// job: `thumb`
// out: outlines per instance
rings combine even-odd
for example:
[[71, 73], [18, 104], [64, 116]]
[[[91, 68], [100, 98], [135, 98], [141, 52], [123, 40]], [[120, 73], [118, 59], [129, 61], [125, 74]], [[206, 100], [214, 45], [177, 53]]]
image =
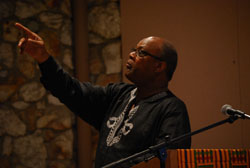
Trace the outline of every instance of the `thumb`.
[[39, 45], [42, 46], [44, 45], [44, 42], [43, 41], [33, 40], [35, 39], [28, 38], [27, 41], [28, 42], [31, 44], [39, 46]]

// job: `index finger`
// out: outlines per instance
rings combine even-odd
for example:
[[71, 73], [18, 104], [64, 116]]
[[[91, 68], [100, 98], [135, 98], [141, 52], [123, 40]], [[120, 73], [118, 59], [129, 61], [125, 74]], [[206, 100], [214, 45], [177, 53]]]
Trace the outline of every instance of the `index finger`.
[[31, 30], [19, 23], [15, 23], [15, 26], [21, 30], [23, 30], [24, 31], [26, 35], [31, 36], [33, 35], [33, 32]]

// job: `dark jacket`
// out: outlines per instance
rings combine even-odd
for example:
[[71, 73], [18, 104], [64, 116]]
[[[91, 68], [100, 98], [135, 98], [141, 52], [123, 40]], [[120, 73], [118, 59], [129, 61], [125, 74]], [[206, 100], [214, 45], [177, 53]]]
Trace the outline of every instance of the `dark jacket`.
[[[51, 56], [47, 61], [39, 65], [42, 73], [41, 81], [46, 89], [50, 91], [55, 96], [73, 112], [94, 127], [100, 132], [98, 148], [97, 147], [95, 166], [98, 168], [114, 161], [124, 158], [141, 151], [164, 140], [164, 136], [168, 135], [172, 138], [182, 135], [182, 134], [190, 132], [190, 127], [188, 115], [185, 104], [170, 91], [162, 92], [139, 102], [134, 108], [131, 108], [134, 103], [136, 92], [136, 85], [122, 83], [114, 84], [110, 84], [105, 87], [91, 85], [90, 83], [82, 83], [69, 75], [58, 65]], [[191, 139], [190, 138], [177, 143], [169, 144], [167, 148], [190, 148], [191, 143]], [[118, 167], [127, 167], [131, 166], [131, 162], [120, 166]], [[138, 160], [134, 162], [135, 164]]]

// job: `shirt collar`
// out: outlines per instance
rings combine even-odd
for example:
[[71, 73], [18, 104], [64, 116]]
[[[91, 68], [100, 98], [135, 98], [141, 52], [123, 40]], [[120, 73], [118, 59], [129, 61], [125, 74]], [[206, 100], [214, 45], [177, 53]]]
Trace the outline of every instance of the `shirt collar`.
[[[142, 100], [142, 102], [153, 102], [163, 98], [164, 96], [165, 98], [168, 94], [168, 91], [164, 91], [159, 93], [158, 93], [154, 95]], [[136, 88], [132, 90], [130, 96], [130, 100], [134, 99], [136, 97], [137, 89], [138, 88]]]

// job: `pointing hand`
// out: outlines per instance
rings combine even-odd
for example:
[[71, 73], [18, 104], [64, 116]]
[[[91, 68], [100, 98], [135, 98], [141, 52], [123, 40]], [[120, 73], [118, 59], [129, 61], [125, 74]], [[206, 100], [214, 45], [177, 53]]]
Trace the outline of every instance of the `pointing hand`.
[[39, 63], [41, 63], [47, 60], [49, 56], [49, 55], [45, 47], [43, 39], [38, 35], [27, 28], [21, 24], [20, 23], [16, 23], [15, 26], [19, 29], [24, 32], [25, 36], [19, 40], [18, 46], [20, 49], [20, 53], [26, 53], [31, 56]]

